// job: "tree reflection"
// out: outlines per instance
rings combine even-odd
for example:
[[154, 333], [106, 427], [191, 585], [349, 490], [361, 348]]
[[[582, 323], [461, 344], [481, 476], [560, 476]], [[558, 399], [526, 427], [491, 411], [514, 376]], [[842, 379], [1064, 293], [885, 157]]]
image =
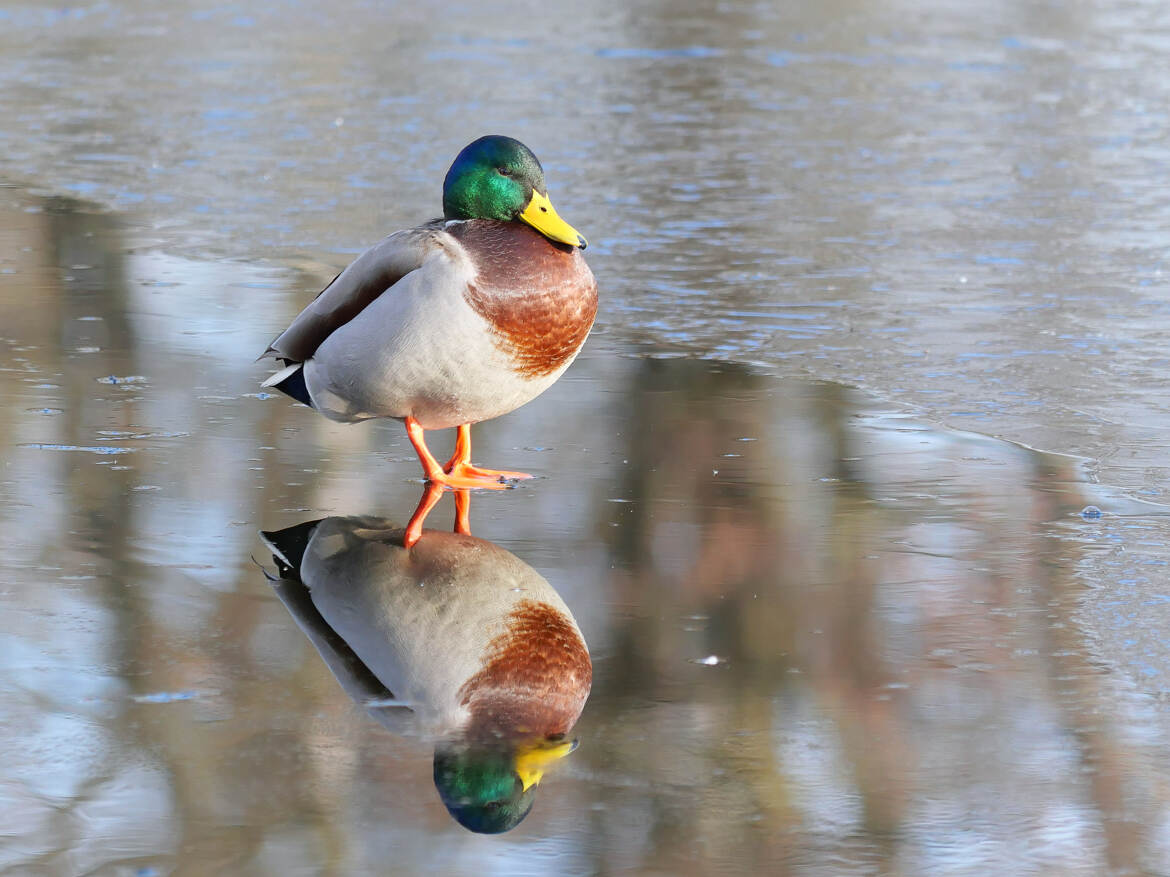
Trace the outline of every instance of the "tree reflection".
[[[772, 873], [798, 873], [809, 856], [865, 861], [887, 874], [932, 855], [964, 855], [970, 830], [1025, 849], [1029, 829], [1015, 829], [999, 794], [1028, 802], [1028, 813], [1042, 813], [1048, 802], [1090, 794], [1102, 801], [1107, 859], [1134, 867], [1136, 836], [1110, 814], [1125, 772], [1111, 735], [1091, 732], [1083, 710], [1101, 700], [1103, 678], [1082, 665], [1072, 672], [1076, 585], [1060, 572], [1074, 565], [1075, 544], [1051, 537], [1052, 525], [1083, 506], [1076, 461], [962, 433], [935, 433], [909, 422], [882, 422], [852, 390], [834, 384], [782, 384], [735, 365], [672, 360], [641, 362], [629, 390], [621, 503], [600, 506], [616, 568], [611, 577], [617, 606], [609, 649], [600, 653], [591, 722], [624, 729], [620, 739], [596, 741], [589, 754], [597, 770], [646, 781], [646, 788], [613, 787], [614, 820], [649, 805], [651, 839], [639, 867], [683, 874], [705, 872], [694, 861], [746, 862]], [[1069, 772], [1062, 778], [1034, 773], [1039, 753], [1021, 742], [1022, 726], [1037, 720]], [[622, 859], [597, 850], [601, 872]], [[597, 832], [618, 830], [608, 814], [600, 813]], [[1037, 648], [1052, 637], [1060, 648]]]

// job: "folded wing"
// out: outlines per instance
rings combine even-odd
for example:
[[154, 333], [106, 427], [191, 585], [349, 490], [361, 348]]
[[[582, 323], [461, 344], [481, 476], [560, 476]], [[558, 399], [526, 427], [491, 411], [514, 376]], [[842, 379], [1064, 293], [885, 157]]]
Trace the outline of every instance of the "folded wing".
[[273, 357], [297, 364], [309, 359], [325, 339], [336, 330], [350, 321], [372, 302], [405, 276], [419, 267], [436, 242], [437, 227], [425, 226], [398, 232], [389, 236], [363, 253], [343, 271], [297, 316], [289, 327], [275, 339], [260, 358]]

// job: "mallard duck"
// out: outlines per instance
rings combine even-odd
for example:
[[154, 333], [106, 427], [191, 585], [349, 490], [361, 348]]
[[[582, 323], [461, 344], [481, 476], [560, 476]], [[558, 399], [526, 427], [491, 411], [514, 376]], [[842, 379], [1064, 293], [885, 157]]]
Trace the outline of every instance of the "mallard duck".
[[[362, 254], [330, 283], [261, 356], [282, 359], [286, 367], [264, 382], [336, 421], [353, 422], [377, 417], [402, 419], [428, 480], [452, 488], [502, 488], [526, 473], [482, 469], [471, 464], [470, 424], [504, 415], [531, 400], [553, 384], [575, 358], [593, 324], [597, 307], [596, 283], [581, 254], [586, 239], [557, 215], [548, 197], [542, 167], [533, 152], [516, 139], [491, 134], [472, 142], [459, 153], [446, 175], [443, 188], [444, 218], [392, 234]], [[423, 431], [459, 427], [454, 455], [442, 466], [427, 449]]]
[[413, 550], [402, 548], [402, 529], [381, 518], [327, 518], [262, 535], [277, 564], [276, 591], [344, 688], [391, 731], [403, 732], [402, 720], [409, 717], [418, 731], [435, 741], [434, 779], [443, 803], [458, 822], [477, 832], [500, 832], [514, 827], [531, 809], [536, 788], [547, 768], [575, 748], [569, 735], [588, 698], [592, 677], [590, 658], [579, 628], [562, 599], [543, 577], [516, 556], [494, 544], [467, 535], [426, 531]]

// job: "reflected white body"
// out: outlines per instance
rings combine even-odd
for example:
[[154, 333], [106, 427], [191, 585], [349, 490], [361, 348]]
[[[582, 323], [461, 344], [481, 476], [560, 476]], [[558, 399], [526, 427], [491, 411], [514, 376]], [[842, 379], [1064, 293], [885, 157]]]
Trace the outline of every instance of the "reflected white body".
[[[435, 737], [460, 729], [469, 719], [463, 686], [481, 670], [494, 639], [506, 633], [510, 614], [525, 600], [544, 604], [560, 613], [579, 638], [581, 634], [566, 605], [545, 579], [516, 556], [488, 542], [468, 536], [430, 531], [409, 551], [401, 546], [401, 529], [388, 527], [381, 519], [333, 518], [321, 522], [313, 533], [301, 563], [300, 574], [318, 614], [400, 703], [415, 712], [418, 731]], [[349, 693], [356, 698], [368, 697], [342, 660], [332, 659], [320, 631], [309, 630], [301, 613], [292, 611]]]

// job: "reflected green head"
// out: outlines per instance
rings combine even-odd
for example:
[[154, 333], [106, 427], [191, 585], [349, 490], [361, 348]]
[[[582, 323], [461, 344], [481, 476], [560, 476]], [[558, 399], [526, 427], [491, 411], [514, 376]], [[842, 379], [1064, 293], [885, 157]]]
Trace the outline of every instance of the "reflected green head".
[[536, 786], [526, 789], [514, 768], [512, 752], [502, 747], [436, 748], [434, 759], [434, 782], [444, 804], [454, 819], [470, 831], [492, 834], [509, 831], [521, 822], [533, 806]]
[[443, 195], [444, 216], [448, 219], [490, 219], [508, 221], [517, 219], [531, 200], [533, 191], [546, 194], [543, 170], [535, 155], [520, 141], [502, 135], [490, 135], [479, 138], [464, 148], [455, 159], [444, 180]]

